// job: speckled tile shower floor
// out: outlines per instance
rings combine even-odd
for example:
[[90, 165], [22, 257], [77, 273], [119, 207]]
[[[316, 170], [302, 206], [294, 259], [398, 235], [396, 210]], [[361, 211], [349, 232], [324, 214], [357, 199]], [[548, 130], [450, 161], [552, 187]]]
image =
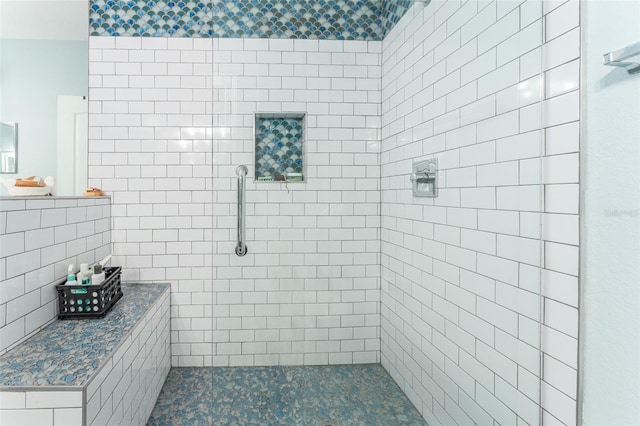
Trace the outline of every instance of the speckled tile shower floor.
[[310, 425], [314, 426], [373, 425], [426, 425], [421, 416], [381, 365], [346, 365], [339, 366], [234, 367], [222, 368], [175, 368], [171, 370], [148, 422], [148, 426], [173, 425]]

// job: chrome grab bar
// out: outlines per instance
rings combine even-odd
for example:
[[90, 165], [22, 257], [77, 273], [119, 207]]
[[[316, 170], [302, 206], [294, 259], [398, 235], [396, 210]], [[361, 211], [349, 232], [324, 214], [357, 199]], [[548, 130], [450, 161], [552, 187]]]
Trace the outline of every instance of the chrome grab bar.
[[245, 165], [241, 165], [236, 168], [236, 173], [238, 181], [237, 198], [237, 204], [238, 202], [237, 211], [237, 245], [235, 249], [236, 256], [244, 256], [247, 252], [247, 247], [244, 241], [245, 229], [245, 183], [248, 169]]

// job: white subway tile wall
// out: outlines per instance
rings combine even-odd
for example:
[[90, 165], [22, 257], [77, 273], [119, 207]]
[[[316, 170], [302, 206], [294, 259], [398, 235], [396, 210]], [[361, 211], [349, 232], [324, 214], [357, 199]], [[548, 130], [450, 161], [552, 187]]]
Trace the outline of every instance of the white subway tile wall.
[[[355, 363], [379, 362], [379, 270], [379, 183], [381, 42], [260, 39], [141, 39], [126, 45], [116, 38], [90, 37], [90, 184], [103, 188], [113, 195], [114, 245], [115, 262], [125, 266], [127, 279], [171, 281], [171, 330], [172, 365], [179, 366]], [[305, 138], [306, 184], [253, 183], [253, 112], [307, 112], [307, 134]], [[242, 163], [250, 166], [246, 213], [248, 255], [236, 257], [236, 167]]]
[[543, 2], [545, 28], [542, 64], [546, 82], [543, 107], [545, 139], [542, 173], [544, 185], [544, 214], [542, 220], [542, 238], [545, 243], [544, 268], [542, 278], [543, 313], [542, 325], [543, 371], [541, 393], [544, 423], [577, 425], [578, 314], [579, 250], [579, 202], [580, 74], [580, 16], [578, 0], [556, 0]]
[[[490, 2], [432, 1], [428, 7], [414, 6], [384, 40], [382, 52], [381, 247], [381, 316], [382, 362], [430, 424], [539, 424], [541, 406], [544, 422], [576, 425], [576, 399], [578, 240], [579, 19], [577, 1], [498, 1]], [[436, 199], [413, 198], [409, 178], [413, 160], [438, 157], [440, 194]]]
[[27, 425], [50, 426], [83, 426], [83, 395], [82, 391], [75, 391], [34, 391], [0, 392], [0, 423], [4, 425]]
[[105, 365], [86, 386], [84, 402], [86, 425], [145, 425], [154, 407], [170, 368], [170, 297], [168, 291], [151, 307], [129, 334], [122, 344]]
[[15, 199], [3, 198], [0, 202], [0, 355], [34, 334], [53, 320], [57, 314], [57, 293], [54, 286], [65, 280], [69, 264], [74, 264], [78, 271], [80, 263], [92, 264], [102, 259], [111, 252], [111, 207], [109, 198], [86, 198], [31, 199]]

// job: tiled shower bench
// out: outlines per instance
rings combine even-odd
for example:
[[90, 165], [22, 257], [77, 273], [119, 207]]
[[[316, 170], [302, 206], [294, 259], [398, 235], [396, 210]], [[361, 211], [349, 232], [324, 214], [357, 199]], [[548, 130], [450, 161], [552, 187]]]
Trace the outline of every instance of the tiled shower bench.
[[104, 318], [91, 320], [56, 320], [29, 339], [0, 357], [0, 425], [5, 426], [21, 425], [54, 426], [89, 425], [145, 425], [170, 368], [169, 284], [123, 283], [124, 296]]

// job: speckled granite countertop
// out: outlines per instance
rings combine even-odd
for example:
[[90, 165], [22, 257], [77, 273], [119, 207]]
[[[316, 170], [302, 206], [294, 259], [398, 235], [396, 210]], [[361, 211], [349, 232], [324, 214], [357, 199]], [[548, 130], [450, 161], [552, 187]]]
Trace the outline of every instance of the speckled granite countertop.
[[170, 284], [123, 283], [122, 288], [124, 296], [105, 317], [98, 319], [72, 320], [56, 320], [32, 337], [0, 357], [0, 389], [7, 387], [72, 386], [79, 387], [86, 385], [110, 354], [116, 350], [123, 339], [165, 291], [169, 291]]

